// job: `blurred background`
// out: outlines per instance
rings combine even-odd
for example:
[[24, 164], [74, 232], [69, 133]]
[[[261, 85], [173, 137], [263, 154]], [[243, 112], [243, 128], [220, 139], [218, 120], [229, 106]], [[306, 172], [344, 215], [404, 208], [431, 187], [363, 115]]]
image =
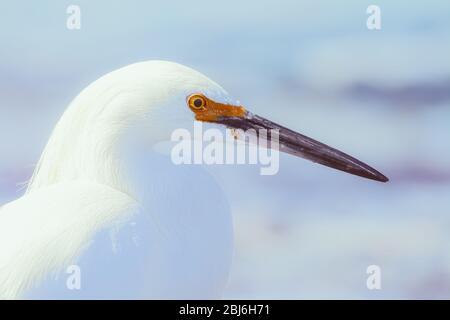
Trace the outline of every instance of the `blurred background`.
[[[274, 176], [260, 176], [258, 166], [222, 166], [210, 168], [227, 193], [234, 214], [236, 252], [226, 298], [340, 298], [395, 299], [450, 298], [450, 3], [443, 1], [335, 1], [192, 1], [184, 2], [154, 1], [2, 1], [0, 16], [0, 205], [23, 194], [22, 184], [29, 178], [54, 125], [69, 103], [85, 86], [105, 73], [134, 62], [151, 59], [172, 60], [192, 67], [206, 74], [255, 112], [349, 153], [377, 168], [392, 179], [387, 185], [361, 179], [285, 155], [281, 155], [280, 172]], [[371, 3], [381, 7], [382, 30], [371, 31], [366, 28], [366, 9]], [[71, 3], [81, 7], [81, 30], [68, 30], [66, 9]], [[374, 264], [381, 267], [381, 290], [368, 290], [366, 268]]]

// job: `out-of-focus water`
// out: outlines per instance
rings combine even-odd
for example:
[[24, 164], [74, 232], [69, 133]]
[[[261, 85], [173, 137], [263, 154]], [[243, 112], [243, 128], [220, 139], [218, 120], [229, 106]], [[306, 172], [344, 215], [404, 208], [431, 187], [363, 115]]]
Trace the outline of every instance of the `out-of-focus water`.
[[[147, 59], [166, 59], [186, 64], [206, 74], [224, 87], [252, 111], [341, 149], [369, 163], [391, 178], [389, 184], [380, 184], [350, 176], [288, 156], [282, 156], [279, 175], [262, 177], [255, 166], [231, 166], [210, 168], [228, 195], [234, 214], [236, 233], [236, 256], [226, 297], [233, 298], [448, 298], [450, 293], [450, 4], [443, 1], [412, 2], [408, 1], [377, 1], [382, 13], [382, 30], [370, 32], [366, 27], [366, 8], [372, 2], [352, 0], [344, 4], [334, 1], [232, 1], [220, 2], [194, 1], [175, 3], [160, 1], [77, 1], [82, 13], [81, 31], [66, 30], [66, 9], [70, 1], [11, 2], [0, 5], [0, 204], [21, 195], [19, 184], [27, 180], [54, 125], [72, 98], [84, 87], [103, 74], [126, 64]], [[382, 272], [382, 290], [369, 291], [366, 287], [366, 267], [373, 264], [380, 265]]]

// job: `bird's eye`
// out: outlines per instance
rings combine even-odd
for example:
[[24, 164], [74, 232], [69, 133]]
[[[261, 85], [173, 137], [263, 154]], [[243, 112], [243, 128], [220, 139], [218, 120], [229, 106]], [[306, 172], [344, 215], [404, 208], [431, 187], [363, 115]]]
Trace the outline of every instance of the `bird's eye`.
[[194, 95], [190, 97], [189, 98], [188, 103], [191, 108], [197, 110], [204, 110], [206, 107], [206, 102], [205, 98], [199, 95]]

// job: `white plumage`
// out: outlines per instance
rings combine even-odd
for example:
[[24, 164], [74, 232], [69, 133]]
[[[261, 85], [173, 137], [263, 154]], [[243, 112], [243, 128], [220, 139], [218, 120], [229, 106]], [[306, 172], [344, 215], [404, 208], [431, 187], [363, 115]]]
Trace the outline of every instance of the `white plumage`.
[[[177, 128], [191, 128], [194, 120], [192, 113], [186, 105], [186, 96], [200, 92], [220, 102], [234, 102], [222, 88], [198, 72], [175, 63], [160, 61], [150, 61], [131, 65], [108, 74], [91, 84], [76, 97], [62, 117], [53, 132], [37, 166], [24, 196], [0, 208], [0, 298], [212, 298], [219, 297], [226, 283], [232, 254], [232, 230], [231, 217], [227, 203], [214, 179], [199, 167], [173, 165], [168, 157], [156, 154], [152, 149], [157, 143], [169, 140], [171, 132]], [[66, 286], [66, 267], [74, 263], [81, 267], [82, 290], [69, 290]]]

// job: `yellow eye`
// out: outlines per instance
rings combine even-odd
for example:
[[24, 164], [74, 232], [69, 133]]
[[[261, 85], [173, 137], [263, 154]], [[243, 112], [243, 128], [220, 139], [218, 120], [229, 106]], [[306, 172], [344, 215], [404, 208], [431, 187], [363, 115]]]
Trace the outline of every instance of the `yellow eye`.
[[190, 96], [188, 100], [188, 103], [191, 108], [195, 110], [205, 110], [206, 108], [206, 100], [203, 96], [196, 94], [191, 96]]

